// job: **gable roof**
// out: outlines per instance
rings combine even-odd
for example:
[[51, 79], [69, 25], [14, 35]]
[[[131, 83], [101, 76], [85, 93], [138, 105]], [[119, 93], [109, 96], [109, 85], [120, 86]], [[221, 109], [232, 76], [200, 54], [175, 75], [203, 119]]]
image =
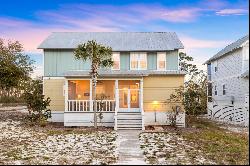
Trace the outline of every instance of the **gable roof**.
[[232, 51], [233, 51], [238, 48], [242, 47], [242, 43], [243, 44], [247, 41], [249, 40], [249, 35], [247, 35], [230, 44], [216, 54], [211, 58], [204, 63], [207, 64], [215, 60], [220, 58], [226, 54]]
[[96, 42], [104, 45], [112, 47], [112, 51], [151, 51], [158, 50], [156, 51], [172, 50], [185, 48], [177, 36], [175, 32], [54, 32], [49, 36], [39, 45], [38, 49], [74, 49], [80, 44], [84, 43], [90, 40], [96, 40]]

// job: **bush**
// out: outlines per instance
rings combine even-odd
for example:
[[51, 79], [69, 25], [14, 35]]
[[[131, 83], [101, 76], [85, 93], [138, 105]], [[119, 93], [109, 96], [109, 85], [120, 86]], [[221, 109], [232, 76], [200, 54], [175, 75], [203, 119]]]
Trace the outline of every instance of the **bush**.
[[42, 81], [40, 80], [32, 80], [32, 81], [28, 83], [27, 87], [24, 94], [24, 98], [27, 104], [28, 109], [29, 113], [28, 119], [32, 124], [36, 124], [37, 123], [43, 126], [46, 125], [48, 118], [51, 118], [51, 110], [46, 108], [48, 107], [51, 100], [48, 98], [45, 99], [45, 97], [42, 93]]

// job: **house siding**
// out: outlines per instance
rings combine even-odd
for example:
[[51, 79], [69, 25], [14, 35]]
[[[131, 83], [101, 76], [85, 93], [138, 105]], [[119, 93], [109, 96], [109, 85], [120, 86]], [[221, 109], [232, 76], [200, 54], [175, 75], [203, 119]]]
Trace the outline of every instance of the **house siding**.
[[44, 79], [43, 82], [44, 94], [47, 99], [48, 96], [51, 100], [50, 105], [51, 106], [47, 107], [53, 111], [63, 111], [64, 113], [65, 107], [65, 97], [63, 95], [63, 88], [65, 80], [63, 79]]
[[178, 70], [178, 51], [176, 50], [172, 51], [168, 51], [166, 55], [166, 70]]
[[147, 64], [148, 70], [157, 70], [157, 53], [155, 52], [149, 52], [147, 55]]
[[121, 52], [120, 55], [120, 70], [129, 70], [130, 68], [130, 56], [129, 52]]
[[[219, 104], [231, 104], [231, 97], [234, 97], [234, 103], [237, 104], [243, 104], [245, 100], [245, 95], [249, 93], [249, 80], [241, 77], [243, 64], [243, 53], [242, 48], [241, 48], [231, 52], [217, 60], [212, 62], [211, 64], [212, 68], [211, 77], [213, 88], [212, 93], [213, 91], [212, 96], [216, 103]], [[226, 95], [223, 95], [223, 87], [224, 83], [226, 86]], [[217, 89], [218, 95], [215, 95], [215, 86], [217, 86]], [[216, 73], [214, 69], [216, 65], [217, 64], [218, 71]]]
[[[44, 76], [55, 76], [57, 77], [64, 76], [64, 73], [75, 70], [89, 70], [90, 68], [90, 61], [83, 62], [83, 61], [74, 59], [73, 50], [68, 50], [56, 49], [52, 50], [48, 49], [50, 50], [44, 50]], [[167, 51], [166, 54], [166, 70], [178, 70], [178, 52], [179, 51], [176, 50], [172, 51]], [[130, 68], [130, 53], [128, 52], [120, 52], [120, 70], [129, 70]], [[147, 62], [148, 70], [156, 70], [157, 68], [157, 53], [155, 52], [148, 52], [147, 55]]]
[[[144, 77], [143, 80], [143, 95], [144, 111], [147, 112], [153, 112], [155, 111], [160, 112], [164, 112], [171, 111], [171, 110], [170, 106], [164, 103], [168, 98], [169, 100], [170, 95], [174, 93], [176, 89], [183, 85], [184, 83], [184, 76], [152, 76], [148, 77]], [[157, 104], [155, 107], [154, 102], [157, 102]]]

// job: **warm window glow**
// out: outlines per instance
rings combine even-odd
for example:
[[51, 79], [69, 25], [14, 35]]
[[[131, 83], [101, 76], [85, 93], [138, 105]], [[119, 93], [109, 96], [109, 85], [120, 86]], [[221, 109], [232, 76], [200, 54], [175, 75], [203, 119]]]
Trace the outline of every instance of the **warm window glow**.
[[113, 54], [113, 62], [114, 60], [113, 70], [120, 70], [120, 54], [115, 52]]
[[88, 80], [69, 80], [68, 83], [68, 99], [71, 100], [89, 100], [90, 94], [90, 81]]
[[131, 70], [143, 70], [147, 69], [147, 55], [148, 54], [144, 53], [134, 52], [136, 53], [132, 53], [131, 52], [130, 57]]
[[166, 53], [162, 52], [163, 53], [157, 53], [157, 69], [160, 70], [166, 70]]

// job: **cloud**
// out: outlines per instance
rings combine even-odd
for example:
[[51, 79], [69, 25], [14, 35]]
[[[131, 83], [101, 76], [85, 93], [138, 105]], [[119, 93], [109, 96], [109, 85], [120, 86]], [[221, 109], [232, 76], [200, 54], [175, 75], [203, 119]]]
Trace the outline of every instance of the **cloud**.
[[185, 48], [189, 49], [204, 48], [218, 48], [226, 46], [226, 45], [231, 42], [230, 41], [224, 40], [213, 40], [199, 39], [186, 36], [180, 36], [180, 38], [183, 43], [185, 47]]
[[248, 14], [248, 10], [244, 9], [224, 9], [219, 11], [218, 12], [217, 10], [216, 15], [223, 16], [238, 15], [247, 15]]

